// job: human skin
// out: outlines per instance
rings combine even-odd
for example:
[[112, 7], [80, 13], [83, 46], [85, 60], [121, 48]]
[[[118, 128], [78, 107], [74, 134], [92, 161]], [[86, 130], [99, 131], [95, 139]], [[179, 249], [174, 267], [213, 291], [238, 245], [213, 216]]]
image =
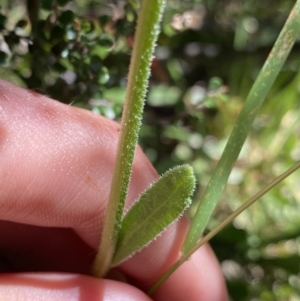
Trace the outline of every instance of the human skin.
[[[117, 272], [123, 275], [127, 283], [114, 280], [98, 279], [89, 276], [91, 266], [99, 243], [112, 175], [120, 126], [116, 123], [87, 111], [62, 104], [32, 91], [21, 88], [0, 80], [0, 191], [0, 300], [56, 300], [98, 301], [103, 300], [190, 300], [227, 301], [227, 295], [223, 277], [218, 263], [212, 251], [208, 245], [203, 246], [168, 279], [150, 299], [144, 292], [177, 259], [189, 222], [187, 218], [182, 218], [171, 226], [156, 240], [143, 250], [118, 267]], [[130, 206], [139, 194], [147, 188], [158, 176], [140, 148], [137, 148], [134, 161], [132, 178], [125, 208]]]

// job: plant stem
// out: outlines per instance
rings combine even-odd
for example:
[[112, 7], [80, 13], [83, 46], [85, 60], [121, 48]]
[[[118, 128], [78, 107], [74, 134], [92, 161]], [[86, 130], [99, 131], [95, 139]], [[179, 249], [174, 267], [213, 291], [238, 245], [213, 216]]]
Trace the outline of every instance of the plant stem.
[[131, 174], [131, 170], [139, 131], [141, 124], [141, 120], [150, 71], [150, 67], [156, 42], [160, 28], [160, 22], [165, 4], [165, 0], [143, 0], [139, 14], [137, 28], [135, 36], [135, 40], [128, 77], [128, 83], [125, 104], [122, 119], [120, 137], [116, 157], [116, 161], [111, 186], [108, 206], [105, 219], [99, 250], [93, 265], [93, 274], [98, 277], [104, 276], [110, 266], [116, 243], [118, 232], [121, 222]]
[[252, 123], [286, 59], [295, 41], [299, 35], [300, 29], [300, 0], [297, 0], [274, 46], [250, 91], [230, 136], [224, 151], [218, 164], [203, 195], [189, 230], [181, 252], [187, 254], [194, 247], [201, 236], [209, 220], [212, 213], [224, 190], [232, 168], [238, 156], [246, 138], [251, 128]]
[[300, 168], [300, 161], [293, 166], [285, 172], [276, 178], [270, 183], [246, 202], [237, 209], [215, 228], [211, 231], [204, 237], [192, 248], [186, 253], [182, 255], [178, 261], [173, 265], [162, 275], [158, 281], [154, 283], [152, 287], [147, 291], [148, 295], [153, 294], [161, 285], [165, 280], [169, 278], [172, 273], [179, 267], [198, 249], [212, 238], [226, 226], [233, 221], [233, 219], [268, 192], [270, 190], [298, 169]]

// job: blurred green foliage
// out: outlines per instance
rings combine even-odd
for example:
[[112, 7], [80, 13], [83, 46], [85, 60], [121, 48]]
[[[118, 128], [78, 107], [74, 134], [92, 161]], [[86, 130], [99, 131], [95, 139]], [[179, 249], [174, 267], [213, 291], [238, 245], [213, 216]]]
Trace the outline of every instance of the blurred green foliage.
[[[177, 164], [190, 163], [198, 176], [198, 186], [191, 214], [220, 156], [237, 115], [250, 88], [295, 1], [215, 0], [168, 0], [167, 10], [163, 22], [162, 29], [152, 66], [152, 73], [139, 143], [160, 173]], [[112, 119], [119, 120], [123, 104], [128, 70], [139, 1], [63, 0], [0, 0], [0, 77], [45, 94], [66, 103], [85, 108]], [[222, 266], [232, 300], [299, 300], [300, 288], [300, 192], [298, 188], [299, 174], [295, 174], [269, 193], [260, 201], [236, 219], [233, 224], [224, 230], [211, 242]], [[299, 42], [297, 43], [274, 86], [255, 123], [253, 129], [231, 174], [226, 192], [209, 225], [212, 228], [272, 179], [300, 159], [300, 104]]]

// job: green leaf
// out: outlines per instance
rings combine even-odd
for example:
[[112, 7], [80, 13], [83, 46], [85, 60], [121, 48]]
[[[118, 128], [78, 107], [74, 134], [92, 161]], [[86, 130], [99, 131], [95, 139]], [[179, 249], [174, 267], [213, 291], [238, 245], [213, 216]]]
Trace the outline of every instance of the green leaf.
[[72, 0], [57, 0], [58, 5], [60, 6], [64, 6]]
[[114, 43], [114, 39], [112, 35], [106, 34], [102, 34], [100, 37], [99, 42], [98, 40], [98, 45], [99, 45], [106, 48], [110, 48], [112, 47]]
[[7, 19], [7, 17], [5, 16], [6, 15], [0, 14], [0, 30], [4, 30], [5, 28], [6, 23]]
[[65, 30], [61, 27], [57, 25], [55, 25], [51, 31], [51, 33], [50, 37], [52, 41], [60, 41], [64, 38], [65, 32]]
[[75, 16], [73, 12], [71, 10], [67, 10], [63, 12], [62, 12], [58, 19], [61, 24], [65, 26], [71, 23], [73, 20]]
[[148, 99], [148, 103], [152, 106], [156, 107], [165, 106], [170, 106], [175, 105], [178, 101], [180, 97], [181, 91], [178, 87], [174, 86], [169, 87], [165, 85], [159, 85], [151, 88], [149, 94]]
[[51, 10], [53, 5], [53, 1], [51, 0], [42, 0], [40, 4], [41, 8], [47, 10]]
[[98, 74], [103, 66], [103, 63], [100, 57], [96, 55], [94, 55], [91, 57], [90, 66], [91, 71], [97, 74]]
[[0, 64], [5, 64], [7, 62], [8, 54], [2, 51], [0, 51]]
[[184, 254], [188, 253], [197, 243], [203, 232], [212, 214], [217, 203], [221, 197], [234, 164], [237, 159], [246, 138], [251, 128], [254, 119], [259, 112], [260, 108], [284, 63], [293, 45], [299, 36], [300, 32], [300, 0], [298, 0], [294, 6], [287, 21], [271, 51], [264, 65], [254, 83], [245, 101], [242, 109], [234, 126], [223, 153], [203, 194], [196, 213], [193, 219], [181, 251]]
[[125, 88], [121, 87], [114, 87], [109, 89], [108, 89], [103, 92], [103, 98], [109, 101], [119, 105], [123, 105], [124, 104], [125, 94]]
[[192, 168], [188, 165], [183, 165], [167, 171], [163, 176], [141, 195], [139, 199], [131, 208], [125, 216], [122, 222], [118, 238], [116, 249], [112, 263], [113, 265], [117, 265], [147, 245], [152, 241], [169, 225], [176, 220], [191, 203], [190, 199], [195, 187], [195, 177]]

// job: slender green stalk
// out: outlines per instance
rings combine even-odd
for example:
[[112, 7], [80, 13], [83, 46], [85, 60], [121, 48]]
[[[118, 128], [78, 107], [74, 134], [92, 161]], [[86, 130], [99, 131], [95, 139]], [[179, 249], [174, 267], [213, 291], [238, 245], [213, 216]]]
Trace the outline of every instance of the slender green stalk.
[[124, 205], [127, 194], [131, 173], [132, 164], [140, 127], [144, 103], [150, 72], [150, 67], [155, 46], [156, 41], [160, 30], [160, 22], [165, 4], [165, 0], [144, 0], [140, 9], [137, 28], [135, 36], [135, 41], [129, 71], [125, 105], [122, 118], [120, 138], [116, 157], [116, 161], [112, 181], [108, 206], [103, 230], [99, 250], [93, 265], [93, 274], [98, 277], [102, 277], [109, 269], [114, 252], [123, 212]]
[[211, 231], [204, 237], [192, 248], [186, 253], [182, 255], [178, 261], [173, 265], [162, 275], [158, 281], [154, 283], [152, 287], [146, 292], [150, 295], [154, 293], [161, 285], [164, 281], [168, 279], [173, 272], [178, 268], [198, 249], [212, 238], [226, 226], [233, 221], [233, 219], [268, 192], [270, 190], [298, 169], [300, 168], [300, 162], [298, 162], [285, 172], [276, 178], [270, 183], [266, 186], [237, 209], [215, 228]]
[[260, 108], [266, 96], [284, 63], [292, 47], [300, 32], [300, 0], [297, 0], [274, 46], [258, 76], [246, 100], [227, 143], [226, 147], [205, 191], [203, 195], [193, 220], [182, 249], [182, 253], [186, 254], [194, 247], [201, 236], [209, 220], [212, 213], [224, 190], [233, 165], [238, 156], [251, 127], [252, 123]]

